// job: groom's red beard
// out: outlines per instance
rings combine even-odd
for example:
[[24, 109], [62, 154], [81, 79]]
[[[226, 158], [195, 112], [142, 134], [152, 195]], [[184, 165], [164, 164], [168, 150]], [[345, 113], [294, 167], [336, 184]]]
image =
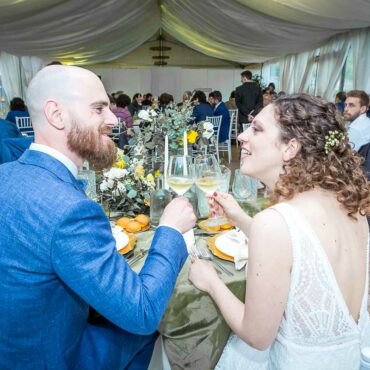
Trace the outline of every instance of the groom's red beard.
[[111, 167], [114, 162], [116, 154], [115, 144], [110, 138], [104, 137], [102, 135], [111, 133], [111, 128], [107, 126], [95, 127], [95, 128], [79, 126], [76, 121], [73, 121], [71, 129], [67, 136], [67, 144], [70, 150], [76, 153], [80, 157], [88, 161], [90, 165], [97, 170], [105, 168]]

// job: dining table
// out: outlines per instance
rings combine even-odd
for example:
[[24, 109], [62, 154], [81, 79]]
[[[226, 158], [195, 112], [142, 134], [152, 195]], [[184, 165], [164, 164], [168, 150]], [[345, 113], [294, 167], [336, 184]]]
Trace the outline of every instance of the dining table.
[[[162, 343], [172, 370], [187, 369], [199, 369], [206, 370], [214, 369], [221, 355], [230, 334], [230, 329], [216, 305], [208, 294], [197, 289], [188, 279], [190, 258], [188, 258], [178, 277], [174, 291], [160, 324], [158, 330], [161, 335]], [[233, 262], [227, 261], [215, 257], [210, 263], [214, 264], [219, 273], [220, 277], [228, 287], [239, 299], [244, 300], [246, 284], [246, 269], [236, 270]], [[136, 234], [137, 238], [135, 253], [142, 253], [146, 257], [145, 251], [149, 249], [155, 230], [151, 229], [147, 231]], [[207, 247], [207, 239], [213, 235], [195, 228], [195, 241], [198, 248]], [[145, 257], [136, 260], [132, 267], [134, 271], [139, 272], [145, 261]], [[233, 273], [227, 275], [219, 265]]]

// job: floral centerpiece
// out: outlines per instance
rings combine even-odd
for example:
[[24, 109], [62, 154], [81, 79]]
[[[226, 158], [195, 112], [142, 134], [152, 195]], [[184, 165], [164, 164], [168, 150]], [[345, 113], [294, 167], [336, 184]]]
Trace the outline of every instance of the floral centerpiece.
[[201, 146], [208, 145], [213, 134], [213, 126], [209, 121], [204, 121], [197, 123], [192, 123], [192, 112], [193, 108], [190, 103], [186, 103], [179, 109], [170, 108], [160, 113], [153, 110], [139, 112], [139, 118], [147, 123], [141, 133], [144, 146], [149, 152], [152, 155], [159, 157], [163, 156], [165, 137], [167, 134], [169, 141], [169, 150], [175, 152], [184, 147], [184, 132], [187, 131], [187, 144], [191, 144], [195, 146]]
[[111, 210], [117, 211], [123, 214], [133, 216], [138, 213], [148, 213], [150, 204], [150, 194], [155, 188], [154, 175], [145, 169], [145, 158], [143, 155], [143, 146], [139, 144], [135, 146], [134, 152], [132, 157], [126, 156], [122, 150], [117, 149], [117, 156], [116, 161], [111, 169], [103, 171], [101, 182], [99, 186], [99, 190], [104, 204]]

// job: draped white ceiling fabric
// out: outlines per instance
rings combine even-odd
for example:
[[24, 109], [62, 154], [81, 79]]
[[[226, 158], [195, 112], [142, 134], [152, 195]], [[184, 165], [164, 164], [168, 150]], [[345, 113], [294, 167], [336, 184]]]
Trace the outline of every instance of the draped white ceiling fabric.
[[19, 56], [37, 56], [48, 60], [57, 59], [69, 64], [86, 65], [112, 61], [130, 52], [147, 40], [161, 27], [175, 38], [192, 48], [210, 56], [242, 63], [261, 62], [291, 54], [314, 49], [324, 43], [330, 38], [341, 33], [370, 26], [370, 0], [312, 0], [308, 1], [294, 0], [206, 0], [199, 1], [179, 0], [143, 0], [139, 1], [127, 0], [26, 0], [22, 1], [2, 0], [0, 4], [0, 51]]

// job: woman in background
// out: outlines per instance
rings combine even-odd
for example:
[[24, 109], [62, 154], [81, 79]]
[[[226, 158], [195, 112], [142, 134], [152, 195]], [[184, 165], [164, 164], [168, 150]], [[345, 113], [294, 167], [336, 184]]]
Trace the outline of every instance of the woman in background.
[[16, 123], [16, 117], [29, 117], [29, 114], [26, 106], [23, 100], [19, 97], [15, 97], [11, 100], [10, 105], [10, 110], [7, 115], [6, 120]]

